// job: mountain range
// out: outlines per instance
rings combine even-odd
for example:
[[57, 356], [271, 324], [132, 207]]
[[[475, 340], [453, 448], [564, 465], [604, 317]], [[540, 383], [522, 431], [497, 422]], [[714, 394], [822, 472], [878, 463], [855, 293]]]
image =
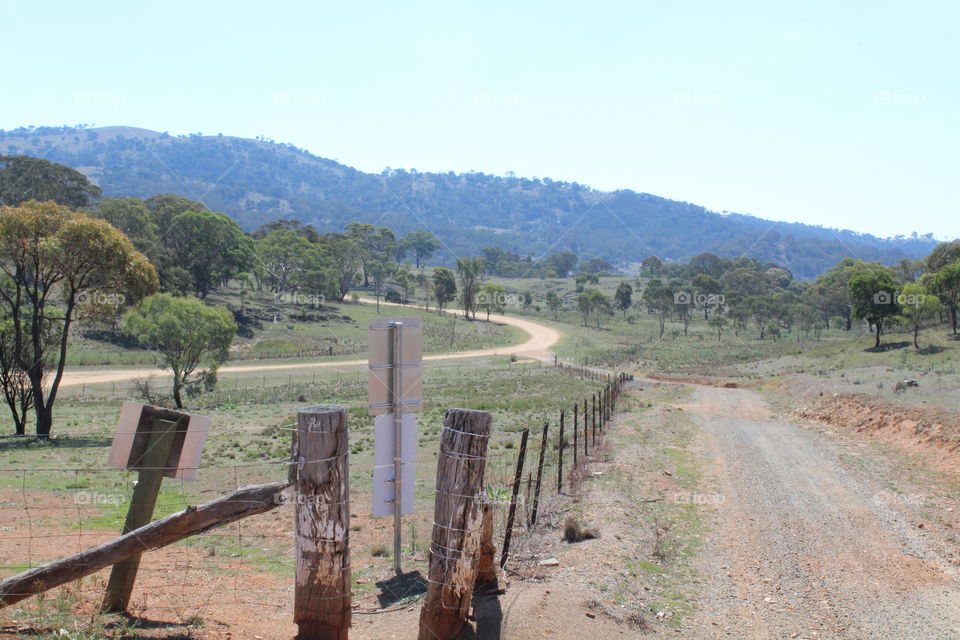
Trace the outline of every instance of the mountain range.
[[102, 188], [104, 197], [135, 196], [144, 198], [161, 193], [172, 193], [201, 201], [213, 210], [228, 213], [248, 232], [277, 218], [295, 218], [326, 231], [340, 230], [354, 220], [384, 225], [402, 233], [425, 227], [437, 235], [445, 247], [436, 260], [450, 263], [456, 255], [477, 255], [484, 246], [497, 246], [522, 256], [540, 257], [569, 248], [583, 260], [600, 257], [628, 272], [650, 254], [665, 260], [682, 260], [705, 251], [726, 257], [747, 256], [788, 267], [800, 280], [815, 277], [846, 256], [890, 264], [927, 255], [937, 243], [930, 235], [891, 238], [797, 223], [778, 222], [734, 213], [718, 213], [696, 205], [629, 190], [604, 192], [576, 183], [476, 173], [430, 173], [399, 169], [370, 174], [292, 146], [268, 140], [195, 134], [176, 136], [137, 127], [72, 127], [32, 127], [0, 132], [0, 154], [37, 156], [74, 167]]

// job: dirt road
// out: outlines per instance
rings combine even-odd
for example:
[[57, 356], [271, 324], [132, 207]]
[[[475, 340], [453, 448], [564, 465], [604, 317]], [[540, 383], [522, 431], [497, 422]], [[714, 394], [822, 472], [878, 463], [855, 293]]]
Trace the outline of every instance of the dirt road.
[[[423, 360], [430, 361], [490, 356], [495, 355], [514, 355], [543, 360], [552, 359], [550, 348], [559, 341], [561, 335], [559, 331], [532, 321], [503, 315], [490, 314], [491, 321], [519, 328], [527, 334], [528, 338], [522, 343], [517, 345], [430, 355], [425, 356]], [[60, 386], [116, 382], [139, 378], [155, 377], [160, 379], [169, 375], [157, 368], [104, 369], [97, 367], [67, 369]], [[304, 363], [233, 365], [223, 366], [218, 370], [221, 377], [235, 373], [285, 370], [292, 371], [329, 367], [358, 366], [367, 364], [366, 358], [353, 360], [321, 361]], [[396, 306], [387, 304], [381, 301], [381, 305]]]
[[815, 638], [926, 640], [960, 638], [960, 595], [956, 565], [947, 558], [941, 540], [948, 532], [932, 531], [921, 499], [891, 501], [890, 479], [852, 454], [848, 445], [833, 437], [774, 417], [759, 396], [748, 390], [698, 387], [690, 410], [702, 430], [703, 454], [712, 463], [722, 501], [717, 506], [714, 531], [700, 571], [706, 582], [698, 604], [699, 612], [684, 623], [684, 637], [756, 639]]

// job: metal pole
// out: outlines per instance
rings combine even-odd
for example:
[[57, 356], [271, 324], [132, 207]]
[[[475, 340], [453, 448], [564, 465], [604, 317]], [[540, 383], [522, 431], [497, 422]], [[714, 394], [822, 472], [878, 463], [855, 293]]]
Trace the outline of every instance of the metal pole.
[[397, 576], [402, 575], [401, 560], [401, 493], [402, 451], [401, 447], [402, 415], [402, 371], [403, 367], [402, 356], [402, 322], [393, 322], [392, 326], [393, 338], [393, 358], [392, 405], [393, 411], [394, 439], [394, 569]]

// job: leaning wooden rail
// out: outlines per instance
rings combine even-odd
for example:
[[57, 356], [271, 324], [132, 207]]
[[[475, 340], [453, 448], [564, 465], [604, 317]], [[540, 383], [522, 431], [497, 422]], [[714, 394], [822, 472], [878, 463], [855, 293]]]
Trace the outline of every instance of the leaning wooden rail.
[[163, 547], [183, 539], [247, 517], [272, 510], [283, 502], [283, 492], [289, 485], [285, 481], [241, 487], [232, 493], [209, 502], [162, 518], [111, 541], [70, 556], [56, 560], [0, 581], [0, 608], [4, 607], [55, 587], [80, 578], [121, 561], [134, 554]]

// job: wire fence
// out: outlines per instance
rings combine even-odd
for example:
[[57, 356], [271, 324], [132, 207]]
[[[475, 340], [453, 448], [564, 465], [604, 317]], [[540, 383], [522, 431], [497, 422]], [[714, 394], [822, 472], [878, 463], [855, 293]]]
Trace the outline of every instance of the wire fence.
[[[243, 620], [248, 628], [269, 630], [289, 623], [295, 570], [292, 504], [280, 504], [272, 512], [199, 534], [143, 556], [130, 611], [133, 615], [160, 617], [175, 625], [191, 625], [202, 619], [229, 625], [230, 615]], [[487, 450], [483, 497], [494, 509], [495, 541], [504, 541], [511, 510], [515, 513], [507, 569], [519, 575], [537, 557], [536, 532], [556, 529], [592, 457], [602, 450], [604, 426], [611, 417], [615, 390], [626, 380], [594, 367], [576, 366], [556, 360], [555, 369], [592, 385], [592, 394], [558, 399], [541, 420], [528, 420], [526, 425], [509, 425], [514, 436], [530, 430], [525, 452], [509, 437]], [[65, 452], [58, 464], [25, 464], [0, 467], [0, 579], [111, 540], [119, 533], [132, 494], [134, 474], [81, 463], [80, 456]], [[353, 614], [370, 615], [410, 605], [424, 594], [435, 493], [433, 480], [438, 426], [419, 447], [415, 512], [404, 519], [404, 566], [413, 577], [402, 581], [390, 577], [386, 545], [393, 523], [366, 515], [370, 494], [366, 485], [374, 464], [364, 456], [350, 461], [352, 520], [351, 527]], [[297, 424], [286, 422], [277, 426], [237, 425], [217, 429], [218, 437], [267, 435], [278, 443], [250, 461], [202, 463], [202, 483], [165, 479], [154, 517], [180, 511], [243, 486], [287, 479], [290, 465], [290, 437]], [[2, 629], [51, 629], [77, 619], [79, 612], [94, 613], [103, 595], [105, 576], [101, 573], [0, 611]], [[288, 384], [269, 389], [256, 385], [221, 389], [203, 399], [213, 405], [244, 401], [270, 404], [275, 396], [293, 402], [304, 395], [317, 398], [319, 389], [330, 396], [355, 397], [365, 394], [367, 378], [361, 373]], [[429, 368], [427, 377], [482, 380], [480, 366], [439, 365]], [[64, 437], [74, 442], [90, 439], [92, 446], [107, 446], [109, 431], [73, 429]], [[518, 476], [517, 459], [525, 454], [526, 464]], [[351, 413], [350, 424], [367, 420]], [[527, 375], [514, 367], [515, 376]]]

